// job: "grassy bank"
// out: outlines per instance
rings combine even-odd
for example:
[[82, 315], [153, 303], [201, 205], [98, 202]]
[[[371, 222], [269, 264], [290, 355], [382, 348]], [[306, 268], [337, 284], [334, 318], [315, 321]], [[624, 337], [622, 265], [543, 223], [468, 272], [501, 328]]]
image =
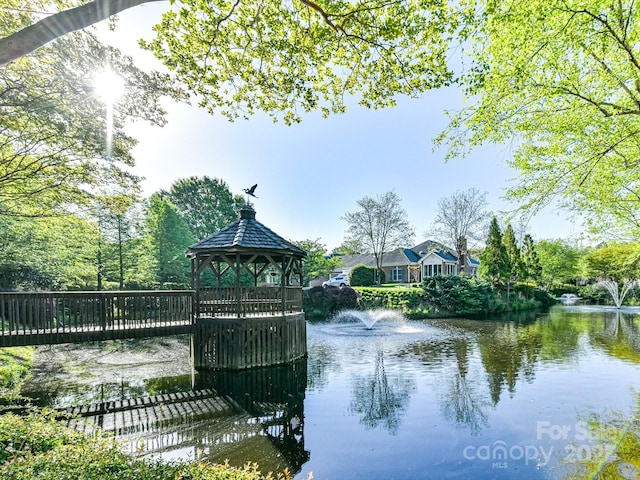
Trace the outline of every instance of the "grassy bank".
[[7, 414], [0, 417], [0, 478], [8, 480], [51, 480], [68, 479], [103, 480], [178, 480], [259, 480], [274, 479], [285, 480], [291, 478], [287, 471], [274, 476], [270, 474], [262, 475], [253, 464], [241, 469], [233, 468], [226, 465], [215, 465], [204, 462], [180, 462], [164, 463], [159, 460], [137, 459], [122, 452], [115, 441], [102, 435], [90, 436], [68, 429], [55, 420], [52, 413], [34, 412], [26, 416]]
[[0, 348], [0, 405], [6, 405], [15, 402], [20, 396], [20, 390], [24, 382], [28, 377], [33, 360], [34, 351], [34, 347], [13, 347], [9, 348]]

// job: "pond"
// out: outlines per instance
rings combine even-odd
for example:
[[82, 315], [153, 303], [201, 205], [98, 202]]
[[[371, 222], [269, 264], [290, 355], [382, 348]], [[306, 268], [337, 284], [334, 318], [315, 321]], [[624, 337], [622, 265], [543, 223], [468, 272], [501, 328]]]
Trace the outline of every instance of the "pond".
[[[157, 339], [144, 342], [109, 342], [84, 346], [44, 347], [38, 350], [35, 375], [23, 392], [37, 403], [57, 406], [92, 404], [95, 414], [77, 428], [91, 429], [94, 423], [115, 433], [134, 453], [171, 459], [202, 458], [239, 465], [256, 461], [264, 471], [290, 469], [297, 479], [344, 479], [522, 478], [539, 479], [568, 478], [584, 465], [597, 465], [610, 439], [597, 437], [597, 425], [613, 418], [623, 424], [637, 404], [640, 390], [640, 309], [578, 306], [555, 306], [550, 312], [507, 319], [406, 321], [392, 312], [370, 312], [366, 320], [376, 322], [367, 327], [354, 312], [329, 321], [308, 323], [308, 359], [295, 365], [243, 372], [195, 374], [188, 367], [189, 339]], [[628, 464], [620, 466], [620, 478], [637, 478], [640, 473]]]

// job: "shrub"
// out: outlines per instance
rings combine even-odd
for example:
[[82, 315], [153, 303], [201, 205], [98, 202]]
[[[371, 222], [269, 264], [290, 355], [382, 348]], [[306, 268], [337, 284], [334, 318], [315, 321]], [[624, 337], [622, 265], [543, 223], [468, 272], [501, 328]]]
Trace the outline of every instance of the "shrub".
[[376, 284], [375, 277], [375, 268], [363, 265], [359, 265], [354, 267], [350, 270], [349, 277], [349, 282], [351, 286], [372, 286]]
[[329, 286], [326, 287], [316, 286], [303, 291], [303, 308], [308, 317], [326, 317], [339, 310], [357, 308], [358, 304], [358, 293], [352, 288], [348, 286], [343, 287]]
[[498, 293], [491, 284], [466, 276], [437, 276], [426, 278], [423, 283], [424, 296], [428, 302], [438, 309], [457, 315], [466, 315], [470, 316], [497, 312], [503, 310], [505, 306]]

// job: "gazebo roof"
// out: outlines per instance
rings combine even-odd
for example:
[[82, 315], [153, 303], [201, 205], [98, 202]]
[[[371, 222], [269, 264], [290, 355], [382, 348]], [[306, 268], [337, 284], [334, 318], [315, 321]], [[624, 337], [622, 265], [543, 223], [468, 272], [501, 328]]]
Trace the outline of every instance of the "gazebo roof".
[[303, 258], [307, 256], [305, 251], [281, 237], [255, 219], [256, 212], [250, 204], [245, 204], [240, 211], [240, 216], [238, 220], [201, 241], [190, 246], [185, 253], [190, 257], [195, 257], [198, 253], [249, 252], [258, 253], [262, 251], [267, 252], [276, 252], [290, 256]]

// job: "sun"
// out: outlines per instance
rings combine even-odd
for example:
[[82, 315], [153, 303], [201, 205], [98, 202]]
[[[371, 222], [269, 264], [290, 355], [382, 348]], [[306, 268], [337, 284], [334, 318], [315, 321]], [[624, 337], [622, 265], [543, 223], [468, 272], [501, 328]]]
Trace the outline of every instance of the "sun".
[[124, 83], [123, 79], [110, 69], [108, 68], [100, 72], [96, 73], [93, 80], [93, 84], [95, 95], [107, 104], [113, 104], [124, 92]]

